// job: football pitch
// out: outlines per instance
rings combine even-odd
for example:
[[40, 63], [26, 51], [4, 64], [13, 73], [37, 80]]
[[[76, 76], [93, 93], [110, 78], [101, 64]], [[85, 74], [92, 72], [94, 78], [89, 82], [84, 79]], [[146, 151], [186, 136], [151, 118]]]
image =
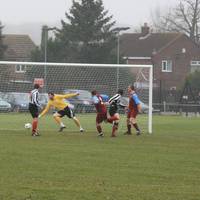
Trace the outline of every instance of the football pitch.
[[[104, 139], [96, 137], [95, 123], [95, 115], [82, 115], [78, 116], [86, 132], [81, 135], [73, 122], [66, 118], [63, 120], [68, 128], [61, 134], [57, 132], [57, 126], [50, 115], [45, 117], [40, 120], [40, 137], [31, 137], [31, 131], [24, 129], [24, 124], [31, 121], [29, 114], [0, 114], [0, 200], [114, 200], [200, 200], [200, 118], [189, 118], [173, 116], [153, 116], [153, 134], [150, 135], [145, 132], [140, 136], [128, 136], [122, 135], [126, 128], [125, 123], [125, 117], [122, 121], [117, 138], [110, 138], [111, 125], [106, 124], [103, 126], [105, 135]], [[144, 123], [146, 117], [140, 116], [139, 123]]]

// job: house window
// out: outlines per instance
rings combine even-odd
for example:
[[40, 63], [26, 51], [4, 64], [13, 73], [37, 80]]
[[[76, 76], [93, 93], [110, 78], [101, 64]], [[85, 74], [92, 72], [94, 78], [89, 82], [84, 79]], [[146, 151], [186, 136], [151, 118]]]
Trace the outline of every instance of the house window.
[[199, 66], [200, 65], [200, 61], [191, 61], [191, 65], [195, 66], [195, 65]]
[[15, 68], [15, 72], [18, 73], [25, 73], [26, 71], [26, 66], [24, 65], [16, 65]]
[[162, 63], [162, 72], [172, 72], [172, 61], [170, 60], [163, 60]]
[[200, 61], [191, 61], [190, 65], [191, 63], [191, 73], [194, 73], [196, 71], [200, 71]]

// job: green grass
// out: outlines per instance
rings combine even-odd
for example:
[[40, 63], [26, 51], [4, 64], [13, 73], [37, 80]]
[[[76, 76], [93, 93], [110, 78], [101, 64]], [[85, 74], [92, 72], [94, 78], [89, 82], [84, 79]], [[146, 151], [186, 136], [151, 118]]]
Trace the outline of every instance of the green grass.
[[[125, 125], [121, 126], [117, 138], [110, 138], [110, 132], [111, 128], [108, 124], [104, 125], [105, 134], [105, 138], [97, 138], [96, 135], [94, 115], [84, 116], [79, 116], [82, 123], [86, 131], [82, 136], [70, 119], [63, 119], [68, 128], [61, 135], [57, 131], [58, 127], [54, 122], [51, 116], [44, 117], [40, 121], [40, 129], [41, 137], [30, 137], [30, 131], [23, 129], [24, 123], [30, 122], [31, 118], [26, 114], [0, 114], [0, 200], [113, 200], [200, 200], [200, 127], [199, 118], [187, 118], [171, 116], [155, 116], [153, 120], [154, 122], [154, 133], [150, 135], [146, 133], [138, 137], [134, 135], [130, 136], [124, 136]], [[139, 122], [144, 123], [145, 119], [140, 117]]]

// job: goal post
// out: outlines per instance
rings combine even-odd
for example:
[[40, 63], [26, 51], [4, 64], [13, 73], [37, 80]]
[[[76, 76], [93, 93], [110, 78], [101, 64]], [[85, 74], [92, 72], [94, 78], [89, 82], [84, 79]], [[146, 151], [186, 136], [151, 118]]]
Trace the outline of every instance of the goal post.
[[139, 97], [148, 107], [146, 114], [147, 116], [147, 129], [148, 133], [152, 134], [152, 120], [153, 76], [153, 66], [140, 64], [136, 65], [132, 64], [97, 64], [75, 63], [55, 63], [33, 62], [22, 62], [0, 61], [0, 90], [1, 98], [6, 96], [9, 93], [28, 93], [32, 89], [33, 83], [38, 83], [43, 86], [42, 93], [46, 94], [48, 91], [52, 91], [56, 93], [62, 93], [70, 89], [74, 89], [90, 91], [95, 89], [101, 93], [99, 94], [106, 94], [109, 96], [115, 95], [117, 89], [123, 89], [128, 98], [127, 89], [128, 85], [134, 84]]

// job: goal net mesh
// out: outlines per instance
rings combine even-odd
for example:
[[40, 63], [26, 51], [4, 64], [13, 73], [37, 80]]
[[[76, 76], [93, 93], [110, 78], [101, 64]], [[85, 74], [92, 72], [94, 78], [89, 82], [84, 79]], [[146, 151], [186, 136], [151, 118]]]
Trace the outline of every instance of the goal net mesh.
[[[124, 98], [128, 98], [127, 89], [128, 85], [134, 84], [139, 97], [146, 107], [143, 111], [143, 114], [138, 116], [138, 122], [144, 131], [147, 131], [148, 125], [148, 120], [149, 90], [149, 68], [141, 66], [127, 65], [128, 66], [113, 65], [77, 64], [29, 63], [6, 63], [0, 64], [0, 98], [11, 105], [11, 108], [7, 110], [3, 106], [0, 110], [1, 114], [7, 111], [12, 112], [23, 112], [24, 114], [28, 113], [28, 109], [29, 93], [32, 89], [34, 83], [38, 83], [43, 86], [40, 91], [40, 101], [44, 106], [47, 102], [47, 94], [49, 91], [60, 94], [71, 92], [79, 90], [80, 96], [75, 99], [69, 99], [69, 102], [74, 105], [75, 113], [83, 115], [91, 114], [95, 112], [94, 106], [91, 103], [91, 99], [90, 92], [93, 90], [97, 90], [99, 94], [101, 94], [110, 97], [115, 94], [118, 89], [124, 89]], [[121, 119], [120, 131], [126, 131], [126, 118], [124, 110], [120, 110], [122, 121]], [[94, 116], [94, 122], [95, 120], [95, 114]]]

